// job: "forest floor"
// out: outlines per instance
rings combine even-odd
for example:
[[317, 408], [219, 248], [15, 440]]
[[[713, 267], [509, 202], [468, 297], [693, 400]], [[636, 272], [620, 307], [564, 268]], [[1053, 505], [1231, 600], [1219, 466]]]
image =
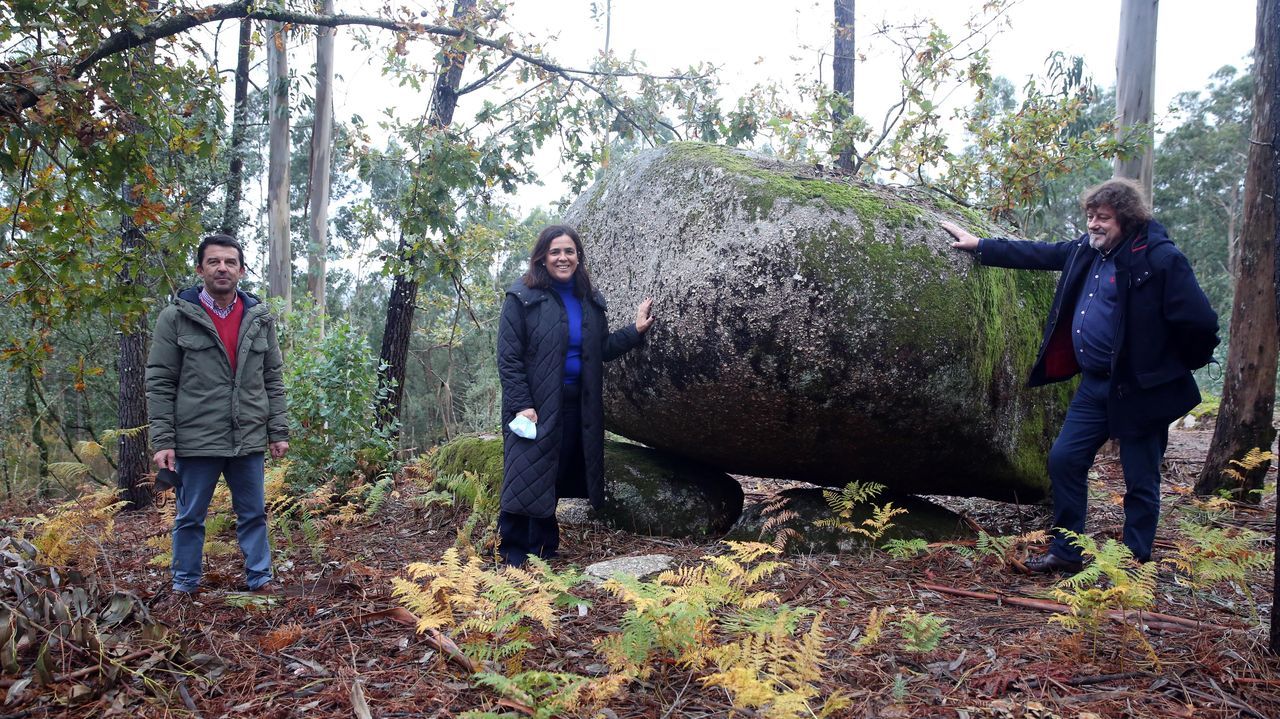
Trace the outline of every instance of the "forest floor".
[[[1057, 578], [1029, 576], [992, 561], [975, 561], [941, 548], [904, 561], [881, 552], [784, 557], [790, 566], [768, 581], [786, 604], [821, 610], [829, 641], [819, 697], [841, 690], [853, 701], [838, 717], [1280, 717], [1280, 661], [1265, 654], [1272, 586], [1271, 571], [1255, 571], [1248, 582], [1257, 617], [1251, 617], [1249, 597], [1226, 583], [1193, 594], [1165, 565], [1159, 571], [1155, 611], [1191, 622], [1151, 621], [1137, 637], [1126, 637], [1119, 624], [1105, 623], [1097, 635], [1083, 635], [1050, 621], [1053, 613], [994, 599], [1043, 598]], [[359, 523], [326, 526], [318, 564], [306, 546], [277, 550], [277, 572], [285, 596], [271, 601], [242, 595], [239, 554], [207, 559], [207, 589], [188, 607], [166, 601], [167, 571], [148, 563], [157, 553], [143, 543], [169, 530], [160, 510], [121, 515], [101, 553], [118, 588], [134, 592], [193, 652], [220, 656], [227, 668], [216, 680], [182, 682], [181, 701], [163, 702], [153, 693], [126, 686], [73, 703], [59, 686], [8, 697], [0, 717], [57, 716], [344, 717], [452, 717], [466, 710], [511, 711], [492, 690], [474, 684], [465, 672], [410, 627], [390, 584], [412, 562], [437, 560], [453, 544], [463, 513], [448, 507], [424, 509], [413, 498], [421, 484], [402, 476], [397, 491], [376, 515]], [[726, 693], [670, 660], [607, 704], [606, 718], [765, 716], [748, 710], [733, 710]], [[626, 606], [607, 591], [586, 585], [574, 591], [591, 602], [589, 612], [571, 611], [560, 617], [554, 637], [536, 630], [524, 666], [591, 675], [604, 672], [591, 640], [618, 627]], [[589, 523], [563, 527], [562, 556], [552, 566], [585, 565], [608, 558], [660, 552], [687, 563], [720, 550], [720, 545], [632, 535]], [[1177, 431], [1171, 437], [1156, 558], [1170, 554], [1178, 517], [1195, 510], [1189, 491], [1206, 451], [1210, 431]], [[947, 632], [931, 652], [909, 653], [892, 630], [870, 646], [857, 647], [873, 609], [896, 612], [911, 609], [945, 618]], [[1095, 467], [1088, 531], [1096, 538], [1119, 537], [1123, 483], [1117, 459], [1104, 455]], [[949, 501], [992, 535], [1048, 528], [1046, 509], [972, 500]], [[1217, 525], [1245, 527], [1274, 538], [1275, 495], [1256, 508], [1235, 507], [1214, 517]], [[748, 501], [759, 500], [775, 489], [769, 481], [748, 482]], [[31, 507], [8, 507], [9, 516], [30, 516]], [[948, 588], [994, 596], [985, 598], [952, 594]]]

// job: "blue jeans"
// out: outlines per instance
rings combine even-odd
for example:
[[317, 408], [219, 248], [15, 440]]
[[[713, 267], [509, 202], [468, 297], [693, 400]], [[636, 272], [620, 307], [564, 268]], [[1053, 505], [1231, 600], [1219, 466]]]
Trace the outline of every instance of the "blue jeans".
[[198, 587], [202, 573], [203, 549], [205, 538], [205, 519], [219, 476], [224, 477], [230, 492], [235, 513], [238, 542], [245, 560], [247, 586], [254, 590], [272, 579], [271, 560], [264, 498], [264, 452], [238, 457], [179, 457], [176, 462], [181, 485], [175, 488], [176, 514], [172, 536], [172, 578], [174, 590], [192, 592]]
[[[1087, 504], [1088, 474], [1098, 451], [1108, 438], [1107, 404], [1110, 382], [1107, 378], [1085, 373], [1068, 410], [1064, 424], [1049, 454], [1048, 464], [1053, 496], [1054, 527], [1078, 533], [1084, 533]], [[1158, 521], [1160, 500], [1160, 465], [1167, 445], [1168, 431], [1166, 426], [1150, 433], [1119, 438], [1120, 456], [1125, 481], [1123, 542], [1140, 562], [1150, 560]], [[1082, 553], [1065, 535], [1056, 531], [1050, 551], [1064, 560], [1079, 561]]]

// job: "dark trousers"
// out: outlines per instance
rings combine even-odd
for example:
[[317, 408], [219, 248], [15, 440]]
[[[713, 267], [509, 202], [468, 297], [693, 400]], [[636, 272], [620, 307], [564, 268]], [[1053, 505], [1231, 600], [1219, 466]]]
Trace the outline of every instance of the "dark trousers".
[[[1098, 451], [1108, 438], [1107, 403], [1110, 380], [1101, 376], [1085, 373], [1069, 407], [1064, 424], [1049, 454], [1048, 464], [1053, 496], [1054, 527], [1083, 534], [1087, 507], [1088, 474]], [[1160, 465], [1167, 445], [1168, 428], [1162, 427], [1147, 434], [1119, 438], [1120, 456], [1125, 481], [1123, 542], [1140, 562], [1150, 560], [1159, 516]], [[1062, 559], [1080, 561], [1082, 552], [1064, 534], [1056, 531], [1050, 551]]]
[[[500, 540], [499, 553], [505, 565], [522, 566], [531, 554], [546, 559], [555, 558], [559, 545], [559, 528], [555, 514], [544, 518], [501, 511], [498, 520]], [[580, 389], [578, 385], [565, 385], [562, 395], [561, 410], [561, 441], [556, 482], [556, 497], [586, 497], [586, 491], [580, 404]]]

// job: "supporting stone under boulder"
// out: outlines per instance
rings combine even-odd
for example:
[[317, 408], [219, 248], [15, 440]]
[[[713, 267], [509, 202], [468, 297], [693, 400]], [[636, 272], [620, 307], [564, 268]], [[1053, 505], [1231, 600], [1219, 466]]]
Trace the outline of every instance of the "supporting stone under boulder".
[[[792, 488], [779, 493], [779, 498], [786, 500], [785, 506], [777, 511], [766, 514], [764, 503], [746, 506], [740, 519], [724, 539], [728, 540], [773, 542], [783, 528], [795, 532], [785, 541], [784, 552], [796, 554], [821, 553], [848, 553], [871, 546], [867, 537], [835, 528], [819, 526], [816, 521], [836, 517], [824, 497], [823, 490], [815, 488]], [[972, 538], [976, 535], [961, 516], [941, 506], [917, 497], [882, 497], [856, 508], [848, 522], [860, 526], [863, 520], [872, 516], [873, 505], [882, 505], [888, 502], [908, 512], [893, 519], [894, 524], [879, 541], [879, 546], [890, 539], [923, 539], [929, 543]], [[766, 532], [763, 528], [770, 518], [783, 510], [797, 513], [797, 517], [780, 523]]]
[[996, 233], [977, 213], [923, 196], [823, 174], [814, 168], [699, 143], [675, 143], [615, 163], [573, 206], [565, 218], [581, 231], [594, 281], [607, 297], [614, 326], [643, 298], [652, 295], [657, 322], [641, 348], [606, 366], [605, 411], [609, 429], [649, 446], [733, 472], [842, 486], [852, 479], [885, 483], [894, 494], [941, 494], [1034, 502], [1047, 495], [1046, 455], [1066, 405], [1066, 387], [1025, 388], [1025, 376], [1035, 357], [1055, 278], [1051, 274], [984, 268], [951, 247], [939, 221], [954, 220], [985, 236]]
[[[700, 539], [722, 535], [733, 525], [742, 512], [744, 495], [740, 485], [729, 475], [701, 465], [629, 443], [605, 440], [605, 468], [606, 494], [604, 508], [590, 514], [593, 518], [613, 528], [645, 535]], [[502, 479], [502, 439], [495, 436], [468, 436], [439, 447], [433, 464], [437, 472], [455, 474], [470, 471], [479, 475], [497, 498]]]

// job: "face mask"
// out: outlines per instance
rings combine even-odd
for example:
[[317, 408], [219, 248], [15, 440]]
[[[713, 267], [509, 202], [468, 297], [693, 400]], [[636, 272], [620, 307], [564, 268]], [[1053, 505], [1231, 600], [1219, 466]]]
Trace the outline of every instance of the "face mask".
[[523, 438], [530, 439], [535, 439], [537, 430], [535, 423], [523, 415], [516, 415], [514, 419], [508, 425], [511, 430], [517, 435]]

